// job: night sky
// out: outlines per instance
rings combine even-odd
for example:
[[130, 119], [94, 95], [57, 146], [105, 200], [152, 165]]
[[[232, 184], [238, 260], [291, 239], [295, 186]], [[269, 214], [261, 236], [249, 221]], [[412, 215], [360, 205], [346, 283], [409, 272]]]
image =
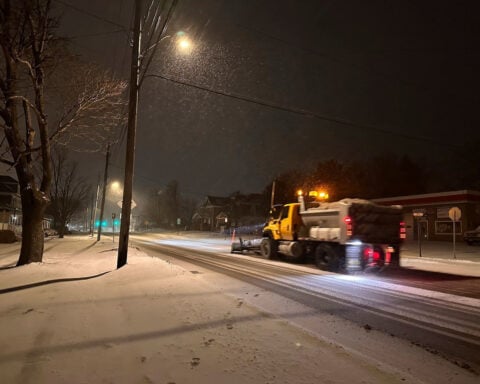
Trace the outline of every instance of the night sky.
[[[480, 26], [478, 1], [338, 0], [334, 1], [238, 0], [179, 0], [167, 33], [150, 67], [141, 90], [137, 138], [135, 187], [162, 187], [172, 180], [178, 180], [181, 192], [201, 197], [207, 195], [226, 195], [234, 191], [259, 192], [277, 175], [292, 168], [305, 169], [319, 161], [334, 158], [343, 161], [366, 158], [389, 152], [429, 160], [434, 164], [438, 159], [455, 158], [455, 149], [479, 139]], [[133, 15], [133, 0], [63, 0], [54, 2], [63, 13], [62, 34], [72, 37], [72, 49], [127, 79], [130, 60], [126, 34], [110, 21], [129, 28]], [[191, 54], [181, 54], [174, 50], [174, 35], [182, 30], [194, 44]], [[124, 149], [117, 145], [112, 156], [111, 177], [123, 178]], [[95, 160], [96, 175], [103, 170], [102, 157], [89, 155], [82, 162]], [[200, 87], [195, 88], [153, 76], [160, 75]]]

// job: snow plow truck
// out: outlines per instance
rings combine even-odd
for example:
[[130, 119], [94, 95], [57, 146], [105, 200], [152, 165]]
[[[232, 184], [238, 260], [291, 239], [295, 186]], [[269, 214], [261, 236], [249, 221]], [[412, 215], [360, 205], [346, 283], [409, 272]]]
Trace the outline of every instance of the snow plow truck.
[[271, 211], [271, 215], [263, 229], [262, 238], [232, 243], [232, 252], [255, 251], [270, 259], [283, 258], [290, 261], [301, 261], [307, 258], [311, 258], [320, 269], [346, 273], [399, 265], [400, 245], [406, 234], [400, 206], [384, 206], [362, 199], [345, 199], [335, 202], [305, 201], [303, 194], [299, 194], [297, 203], [285, 204]]

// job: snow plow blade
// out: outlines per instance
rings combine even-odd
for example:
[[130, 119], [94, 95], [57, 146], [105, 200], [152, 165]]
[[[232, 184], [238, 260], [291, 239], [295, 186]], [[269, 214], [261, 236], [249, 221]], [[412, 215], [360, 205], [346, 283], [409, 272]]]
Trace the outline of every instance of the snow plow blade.
[[249, 251], [260, 252], [260, 245], [262, 241], [262, 238], [249, 240], [242, 240], [240, 237], [239, 241], [232, 242], [231, 247], [231, 253], [242, 253], [245, 251]]

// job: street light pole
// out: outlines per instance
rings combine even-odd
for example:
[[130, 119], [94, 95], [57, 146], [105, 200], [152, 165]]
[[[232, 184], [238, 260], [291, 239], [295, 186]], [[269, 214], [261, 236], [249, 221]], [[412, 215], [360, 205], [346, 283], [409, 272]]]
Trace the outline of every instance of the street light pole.
[[135, 145], [137, 121], [138, 102], [139, 80], [140, 64], [139, 60], [140, 56], [141, 24], [142, 0], [135, 0], [135, 13], [133, 43], [130, 78], [129, 103], [129, 109], [127, 133], [126, 152], [123, 197], [121, 222], [119, 236], [119, 242], [117, 262], [117, 268], [124, 266], [127, 262], [129, 233], [133, 183], [133, 177], [135, 154]]

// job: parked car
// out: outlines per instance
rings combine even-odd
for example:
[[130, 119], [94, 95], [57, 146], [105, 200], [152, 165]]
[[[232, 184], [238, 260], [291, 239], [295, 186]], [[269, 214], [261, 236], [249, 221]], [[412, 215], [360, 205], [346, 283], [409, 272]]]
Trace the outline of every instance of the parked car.
[[480, 226], [479, 226], [474, 230], [464, 232], [464, 240], [468, 245], [472, 245], [476, 243], [480, 243]]

